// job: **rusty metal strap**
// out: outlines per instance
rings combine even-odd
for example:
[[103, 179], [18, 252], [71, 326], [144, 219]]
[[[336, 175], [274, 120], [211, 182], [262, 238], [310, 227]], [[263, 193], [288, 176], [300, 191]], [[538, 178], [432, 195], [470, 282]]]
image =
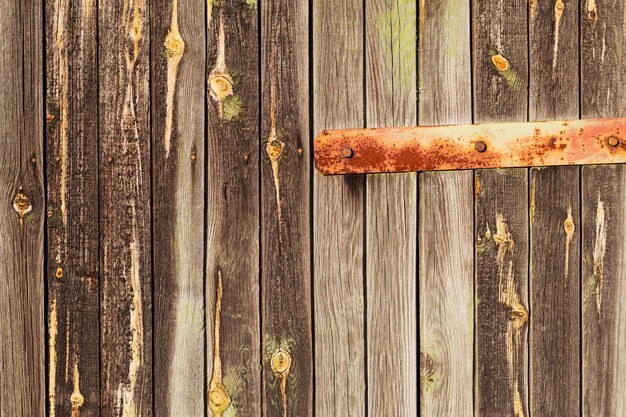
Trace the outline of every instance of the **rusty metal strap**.
[[561, 121], [468, 125], [332, 130], [322, 131], [314, 140], [315, 165], [322, 174], [343, 174], [471, 169], [621, 163], [626, 162], [626, 118]]

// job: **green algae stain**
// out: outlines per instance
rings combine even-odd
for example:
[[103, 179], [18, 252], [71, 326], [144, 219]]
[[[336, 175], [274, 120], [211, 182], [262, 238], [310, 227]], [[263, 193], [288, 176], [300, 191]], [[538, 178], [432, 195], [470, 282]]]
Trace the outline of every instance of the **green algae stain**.
[[222, 120], [227, 123], [237, 120], [243, 111], [244, 109], [244, 103], [242, 99], [237, 95], [230, 95], [224, 99], [223, 104], [223, 116]]

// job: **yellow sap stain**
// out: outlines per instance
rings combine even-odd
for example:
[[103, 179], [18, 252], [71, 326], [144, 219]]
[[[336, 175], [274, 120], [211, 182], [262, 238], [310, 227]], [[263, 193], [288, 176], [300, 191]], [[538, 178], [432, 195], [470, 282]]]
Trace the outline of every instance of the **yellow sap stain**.
[[223, 12], [220, 12], [218, 42], [217, 48], [218, 48], [216, 63], [209, 76], [208, 81], [209, 93], [212, 99], [216, 102], [218, 110], [218, 116], [220, 120], [223, 118], [224, 110], [224, 101], [233, 94], [234, 88], [234, 82], [227, 70], [226, 63], [224, 16]]
[[49, 393], [48, 397], [49, 401], [49, 410], [50, 408], [49, 417], [56, 417], [56, 400], [55, 396], [56, 386], [56, 377], [57, 355], [56, 345], [58, 333], [58, 322], [56, 297], [52, 296], [48, 321], [49, 343]]
[[170, 28], [169, 32], [165, 40], [164, 45], [167, 56], [167, 81], [166, 104], [166, 120], [164, 144], [166, 159], [169, 156], [172, 131], [175, 91], [178, 67], [183, 55], [185, 47], [184, 41], [180, 33], [179, 29], [177, 13], [177, 0], [172, 0], [172, 10]]
[[78, 367], [78, 362], [77, 358], [74, 358], [73, 377], [73, 391], [70, 398], [71, 407], [71, 417], [80, 417], [80, 409], [84, 403], [84, 398], [80, 391], [80, 375]]
[[274, 352], [270, 360], [271, 369], [279, 383], [282, 403], [283, 417], [287, 417], [287, 399], [286, 386], [287, 380], [291, 366], [291, 357], [288, 352], [280, 348], [275, 352]]
[[224, 412], [228, 409], [231, 403], [231, 399], [222, 379], [222, 366], [220, 352], [220, 336], [221, 306], [223, 290], [222, 283], [222, 277], [221, 270], [217, 270], [217, 282], [215, 308], [214, 327], [213, 369], [212, 378], [209, 387], [208, 397], [210, 409], [213, 417], [221, 417]]
[[567, 285], [569, 274], [569, 256], [571, 244], [574, 235], [575, 227], [573, 222], [572, 211], [571, 205], [567, 211], [567, 217], [564, 223], [564, 231], [566, 235], [565, 260], [565, 271], [564, 276], [566, 284]]
[[556, 0], [554, 9], [555, 17], [554, 39], [553, 48], [552, 76], [556, 78], [556, 72], [558, 52], [559, 45], [560, 23], [563, 13], [565, 5], [563, 0]]
[[593, 255], [593, 262], [594, 268], [593, 277], [595, 284], [595, 292], [596, 306], [598, 314], [601, 315], [602, 295], [603, 286], [604, 258], [606, 251], [606, 239], [607, 235], [606, 230], [606, 222], [604, 204], [598, 197], [596, 212], [596, 231]]

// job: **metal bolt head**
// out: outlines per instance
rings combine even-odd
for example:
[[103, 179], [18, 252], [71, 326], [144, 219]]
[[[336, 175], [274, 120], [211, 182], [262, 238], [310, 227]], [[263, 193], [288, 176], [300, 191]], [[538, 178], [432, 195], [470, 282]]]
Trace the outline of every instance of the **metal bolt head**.
[[342, 149], [341, 154], [343, 158], [351, 158], [354, 156], [354, 152], [353, 149], [347, 147]]
[[487, 146], [485, 142], [481, 141], [479, 141], [475, 143], [475, 150], [481, 153], [485, 152], [487, 150]]
[[620, 142], [619, 138], [613, 135], [612, 135], [607, 138], [607, 142], [609, 146], [613, 147], [617, 147], [620, 143]]

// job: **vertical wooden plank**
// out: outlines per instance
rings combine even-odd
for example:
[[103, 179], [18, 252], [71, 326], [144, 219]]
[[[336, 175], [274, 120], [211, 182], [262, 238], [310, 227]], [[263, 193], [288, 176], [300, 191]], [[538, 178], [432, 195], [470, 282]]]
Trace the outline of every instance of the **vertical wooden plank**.
[[[393, 415], [417, 416], [417, 316], [416, 311], [417, 173], [367, 176], [366, 211], [367, 360], [368, 374], [368, 415], [388, 415], [393, 407]], [[366, 3], [366, 77], [367, 99], [366, 107], [368, 127], [416, 125], [416, 83], [417, 11], [416, 2], [379, 1]]]
[[121, 2], [100, 2], [98, 11], [99, 41], [99, 104], [100, 181], [101, 287], [101, 415], [152, 416], [152, 344], [150, 190], [149, 44], [148, 0], [125, 1]]
[[[530, 415], [580, 415], [580, 360], [579, 237], [581, 229], [579, 219], [579, 167], [531, 169], [531, 254], [530, 287], [531, 313], [529, 337], [530, 387]], [[530, 63], [529, 86], [529, 119], [536, 120], [578, 118], [578, 72], [578, 1], [555, 0], [548, 2], [532, 1], [529, 11], [529, 59]]]
[[[473, 214], [472, 171], [460, 172], [433, 172], [420, 174], [419, 245], [420, 390], [421, 416], [471, 415], [473, 411], [473, 336], [474, 330], [473, 273]], [[457, 0], [441, 3], [433, 3], [421, 0], [419, 4], [419, 93], [419, 121], [423, 125], [465, 123], [471, 122], [470, 10], [468, 2]]]
[[[508, 170], [478, 170], [475, 174], [475, 295], [476, 299], [475, 346], [475, 416], [511, 415], [518, 417], [528, 416], [527, 336], [528, 324], [528, 169]], [[474, 123], [510, 121], [522, 121], [527, 120], [528, 74], [527, 1], [473, 1]]]
[[[583, 347], [582, 374], [583, 416], [588, 417], [600, 415], [609, 417], [626, 416], [626, 398], [624, 388], [626, 384], [626, 361], [623, 354], [623, 347], [626, 343], [626, 326], [623, 319], [626, 315], [626, 286], [623, 271], [625, 263], [624, 221], [626, 198], [622, 185], [626, 179], [626, 173], [622, 165], [582, 167], [582, 327]], [[626, 6], [621, 1], [600, 0], [584, 2], [581, 8], [581, 113], [583, 117], [622, 117], [626, 114], [624, 81], [626, 73], [622, 60], [626, 52], [624, 39], [626, 24]]]
[[209, 414], [216, 417], [236, 414], [240, 416], [261, 415], [261, 395], [259, 282], [260, 278], [259, 263], [259, 180], [259, 48], [258, 8], [255, 1], [222, 0], [208, 5], [207, 24], [207, 48], [208, 58], [207, 75], [208, 130], [207, 189], [207, 246], [206, 295], [208, 408]]
[[76, 2], [54, 1], [46, 3], [47, 128], [46, 133], [48, 265], [46, 271], [48, 286], [48, 379], [50, 417], [74, 414], [98, 416], [100, 408], [99, 282], [98, 199], [97, 48], [97, 16], [96, 3], [92, 2], [81, 6]]
[[308, 71], [308, 2], [301, 0], [286, 0], [278, 2], [261, 2], [261, 131], [261, 176], [262, 307], [263, 385], [264, 416], [312, 416], [312, 352], [310, 250], [310, 171]]
[[0, 337], [0, 368], [3, 376], [0, 380], [0, 416], [43, 416], [45, 407], [44, 356], [44, 285], [43, 265], [44, 237], [43, 132], [43, 25], [42, 5], [40, 1], [24, 2], [1, 0], [0, 5], [0, 34], [5, 41], [0, 56], [0, 64], [5, 71], [0, 89], [0, 105], [3, 110], [0, 119], [0, 194], [4, 198], [0, 212], [0, 260], [3, 269], [0, 275]]
[[[314, 258], [315, 376], [315, 411], [319, 416], [364, 416], [366, 404], [363, 265], [363, 198], [364, 176], [336, 177], [324, 177], [315, 170], [313, 212]], [[350, 0], [332, 5], [317, 1], [313, 3], [314, 118], [314, 131], [337, 128], [364, 127], [363, 40], [364, 9], [362, 0]]]
[[152, 148], [154, 285], [154, 364], [155, 416], [204, 416], [205, 357], [204, 352], [205, 335], [204, 320], [204, 241], [203, 236], [204, 208], [204, 137], [205, 53], [204, 4], [187, 0], [156, 0], [151, 8], [151, 40]]

